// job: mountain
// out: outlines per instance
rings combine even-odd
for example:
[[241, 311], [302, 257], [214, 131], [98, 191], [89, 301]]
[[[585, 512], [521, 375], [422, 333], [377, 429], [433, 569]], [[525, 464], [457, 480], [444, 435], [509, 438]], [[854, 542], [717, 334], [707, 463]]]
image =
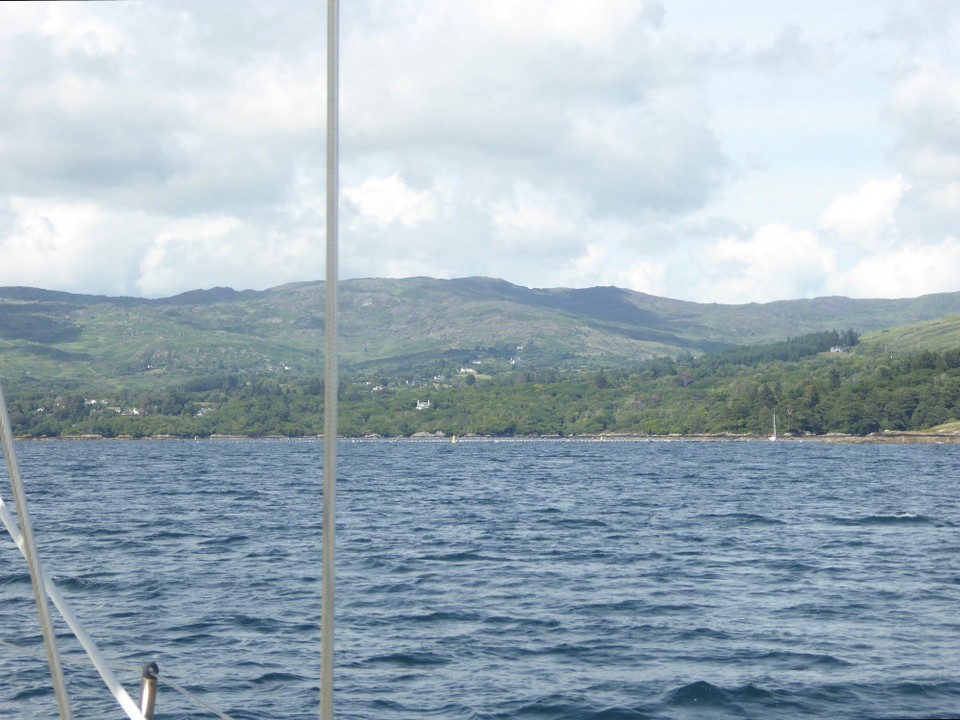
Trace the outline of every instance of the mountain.
[[[861, 300], [838, 297], [732, 305], [679, 301], [613, 287], [536, 289], [482, 277], [446, 280], [422, 278], [343, 280], [340, 289], [342, 363], [345, 371], [374, 373], [441, 372], [475, 361], [506, 367], [511, 361], [527, 368], [616, 367], [654, 356], [712, 353], [731, 346], [772, 342], [820, 330], [849, 328], [868, 333], [960, 314], [960, 292], [893, 300]], [[322, 372], [323, 282], [304, 282], [259, 291], [218, 288], [193, 291], [162, 299], [82, 295], [22, 287], [0, 288], [0, 377], [22, 382], [57, 383], [66, 387], [161, 387], [195, 377], [225, 374], [313, 376]], [[909, 347], [911, 341], [906, 335], [897, 350]]]

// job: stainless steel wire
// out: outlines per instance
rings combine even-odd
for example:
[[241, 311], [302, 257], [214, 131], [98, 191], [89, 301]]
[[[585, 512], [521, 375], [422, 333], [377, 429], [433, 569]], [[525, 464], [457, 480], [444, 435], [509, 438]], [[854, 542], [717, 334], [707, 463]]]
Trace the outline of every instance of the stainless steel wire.
[[27, 561], [38, 612], [40, 625], [61, 720], [71, 720], [72, 716], [69, 700], [44, 585], [43, 573], [37, 553], [34, 537], [14, 448], [12, 432], [2, 388], [0, 386], [0, 438], [12, 488], [20, 530], [21, 540], [18, 544]]
[[339, 79], [339, 0], [328, 0], [327, 27], [327, 76], [326, 191], [325, 376], [324, 411], [324, 464], [323, 468], [321, 654], [320, 713], [321, 720], [334, 720], [333, 690], [334, 658], [335, 523], [336, 463], [338, 396], [337, 338], [338, 230], [339, 175], [338, 171]]

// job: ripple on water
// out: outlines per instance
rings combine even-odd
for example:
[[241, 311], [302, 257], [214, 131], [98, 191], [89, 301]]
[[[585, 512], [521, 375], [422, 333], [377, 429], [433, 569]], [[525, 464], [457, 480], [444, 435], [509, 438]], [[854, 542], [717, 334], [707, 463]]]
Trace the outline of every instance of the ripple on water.
[[[491, 718], [831, 718], [952, 716], [960, 705], [960, 689], [950, 669], [960, 666], [960, 578], [955, 567], [955, 478], [960, 475], [960, 448], [798, 445], [775, 449], [759, 443], [459, 443], [368, 443], [342, 444], [338, 505], [337, 706], [340, 719]], [[141, 443], [19, 444], [45, 561], [79, 616], [112, 660], [133, 666], [154, 658], [164, 673], [237, 718], [315, 718], [319, 656], [320, 492], [312, 481], [323, 453], [319, 443]], [[0, 713], [28, 720], [56, 713], [43, 662], [0, 649]], [[39, 649], [28, 576], [10, 547], [9, 561], [0, 571], [0, 638]], [[114, 716], [112, 701], [93, 671], [70, 670], [77, 720]], [[197, 718], [196, 708], [169, 690], [161, 690], [163, 717]], [[135, 689], [135, 672], [122, 679]]]

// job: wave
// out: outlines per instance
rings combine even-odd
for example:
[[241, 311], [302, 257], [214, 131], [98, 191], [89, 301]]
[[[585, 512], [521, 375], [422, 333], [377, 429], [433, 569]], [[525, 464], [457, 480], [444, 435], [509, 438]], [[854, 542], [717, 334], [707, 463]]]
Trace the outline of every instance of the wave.
[[359, 663], [360, 667], [381, 666], [386, 665], [400, 667], [429, 667], [449, 664], [450, 660], [435, 653], [427, 652], [397, 652], [368, 658]]
[[456, 552], [433, 554], [425, 555], [420, 559], [427, 560], [445, 562], [460, 562], [483, 561], [493, 561], [497, 559], [493, 557], [485, 555], [475, 551], [454, 551]]
[[82, 592], [101, 592], [122, 591], [128, 589], [117, 581], [117, 573], [95, 573], [90, 575], [76, 576], [67, 576], [52, 574], [51, 578], [62, 591]]
[[694, 603], [656, 603], [640, 598], [632, 598], [616, 601], [584, 604], [576, 606], [577, 612], [583, 612], [589, 615], [619, 615], [656, 617], [701, 612], [706, 606]]
[[633, 707], [618, 705], [606, 705], [579, 694], [553, 694], [523, 702], [502, 703], [496, 712], [479, 714], [473, 713], [468, 717], [485, 719], [530, 718], [538, 720], [650, 720], [654, 718], [663, 717], [662, 713], [655, 713], [653, 709], [642, 706]]
[[846, 710], [856, 707], [863, 709], [859, 716], [888, 717], [936, 717], [941, 718], [956, 717], [956, 700], [960, 691], [960, 683], [952, 681], [944, 682], [925, 682], [907, 681], [895, 683], [833, 683], [809, 688], [805, 694], [810, 703], [819, 709], [821, 716], [831, 715], [831, 710]]
[[[808, 715], [823, 717], [837, 716], [852, 717], [954, 717], [955, 706], [949, 707], [955, 702], [960, 682], [931, 683], [911, 682], [867, 684], [842, 683], [769, 689], [750, 683], [731, 688], [719, 686], [704, 680], [697, 680], [665, 693], [662, 709], [669, 715], [676, 715], [677, 711], [690, 710], [703, 717], [766, 717]], [[902, 709], [910, 706], [921, 698], [926, 709], [941, 704], [944, 711], [931, 714], [904, 713]]]
[[251, 681], [255, 684], [281, 683], [300, 682], [307, 680], [307, 678], [301, 675], [284, 672], [272, 671], [274, 672], [268, 672], [256, 678]]
[[0, 575], [0, 587], [9, 585], [16, 586], [30, 586], [31, 582], [30, 574], [26, 569], [26, 563], [24, 563], [22, 571], [7, 572]]
[[696, 705], [703, 708], [716, 707], [728, 707], [732, 701], [731, 693], [707, 681], [700, 680], [682, 686], [671, 691], [667, 695], [664, 702], [671, 706], [683, 706]]
[[880, 513], [851, 518], [834, 518], [834, 522], [841, 525], [860, 526], [889, 525], [935, 525], [940, 524], [928, 516], [905, 512], [892, 512], [888, 513]]
[[160, 530], [150, 534], [150, 541], [153, 542], [164, 540], [178, 540], [186, 538], [193, 538], [197, 536], [190, 532], [170, 530]]
[[603, 528], [609, 527], [608, 524], [600, 520], [589, 518], [565, 518], [557, 520], [552, 520], [548, 521], [551, 525], [566, 528], [594, 528], [598, 527]]
[[743, 658], [768, 664], [785, 667], [791, 669], [832, 668], [850, 667], [852, 663], [832, 655], [796, 652], [790, 651], [772, 651], [764, 653], [745, 654]]
[[202, 547], [223, 547], [245, 542], [250, 540], [250, 536], [243, 534], [236, 534], [223, 537], [210, 538], [200, 541], [199, 545]]
[[[664, 705], [674, 709], [683, 708], [696, 709], [699, 716], [702, 712], [706, 718], [717, 714], [740, 717], [765, 716], [775, 709], [782, 711], [790, 704], [790, 693], [782, 690], [771, 691], [751, 683], [732, 688], [721, 687], [704, 680], [699, 680], [669, 691], [664, 698]], [[764, 713], [760, 715], [755, 711], [764, 708]]]
[[[919, 496], [914, 490], [915, 453], [877, 446], [869, 451], [884, 458], [879, 483], [866, 483], [854, 456], [849, 473], [785, 456], [769, 459], [766, 445], [596, 446], [623, 464], [601, 470], [581, 461], [494, 494], [487, 465], [459, 452], [455, 464], [433, 458], [438, 446], [412, 445], [391, 462], [384, 445], [346, 454], [343, 529], [338, 546], [338, 702], [343, 718], [485, 720], [781, 719], [957, 716], [960, 684], [951, 682], [953, 613], [960, 577], [944, 529], [951, 520], [960, 458], [931, 477]], [[148, 483], [64, 484], [77, 499], [51, 508], [42, 532], [50, 574], [67, 579], [69, 597], [108, 657], [137, 664], [154, 656], [171, 678], [189, 677], [192, 691], [238, 718], [306, 718], [317, 700], [315, 672], [321, 594], [318, 501], [284, 444], [252, 444], [251, 471], [238, 475], [240, 452], [212, 443], [202, 448], [217, 459], [203, 489], [190, 477], [143, 463], [141, 444], [107, 445], [121, 478], [149, 470]], [[0, 576], [0, 637], [34, 649], [42, 647], [26, 568], [11, 546]], [[52, 696], [32, 700], [14, 693], [50, 683], [44, 663], [0, 651], [0, 716], [33, 720], [48, 716]], [[88, 709], [104, 695], [94, 672], [70, 676], [71, 689]], [[237, 503], [237, 488], [262, 486], [262, 477], [278, 477], [262, 503]], [[698, 483], [677, 481], [678, 448], [688, 469], [714, 463]], [[123, 509], [154, 509], [159, 485], [177, 502], [147, 519]], [[165, 717], [197, 717], [173, 694], [162, 701]], [[733, 473], [731, 463], [754, 463], [762, 450], [764, 472]], [[59, 445], [25, 447], [69, 456], [89, 446]], [[791, 482], [756, 484], [775, 467]], [[498, 472], [493, 481], [505, 485], [520, 473]], [[105, 702], [83, 717], [109, 717]], [[411, 468], [431, 470], [421, 479], [411, 478]], [[830, 457], [848, 458], [847, 449], [830, 449]], [[46, 474], [60, 483], [58, 462]]]
[[16, 692], [11, 699], [12, 702], [33, 700], [39, 698], [49, 696], [53, 696], [53, 689], [48, 685], [23, 689]]
[[727, 640], [731, 639], [730, 633], [723, 631], [705, 627], [698, 628], [680, 631], [676, 637], [681, 640], [702, 640], [706, 639], [717, 640]]
[[699, 518], [707, 520], [721, 520], [734, 522], [738, 524], [755, 525], [786, 525], [787, 522], [778, 518], [751, 513], [734, 512], [736, 513], [709, 513], [700, 515]]
[[481, 616], [475, 613], [458, 611], [435, 611], [427, 613], [403, 617], [405, 621], [411, 621], [419, 623], [423, 622], [427, 623], [436, 622], [475, 622], [481, 620]]
[[526, 618], [497, 615], [483, 619], [483, 623], [491, 625], [508, 625], [518, 629], [525, 628], [548, 629], [559, 629], [564, 625], [555, 619]]

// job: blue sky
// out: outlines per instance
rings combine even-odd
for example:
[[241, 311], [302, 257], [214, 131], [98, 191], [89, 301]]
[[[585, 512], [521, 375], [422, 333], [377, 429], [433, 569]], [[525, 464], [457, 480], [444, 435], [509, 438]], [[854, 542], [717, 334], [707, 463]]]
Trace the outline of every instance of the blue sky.
[[[783, 0], [353, 0], [342, 7], [341, 277], [490, 276], [533, 287], [614, 285], [663, 296], [706, 302], [757, 302], [815, 296], [904, 297], [960, 288], [960, 4], [946, 0]], [[158, 297], [216, 284], [255, 289], [323, 277], [324, 17], [322, 3], [142, 0], [128, 3], [3, 3], [0, 7], [0, 283], [100, 294]]]

